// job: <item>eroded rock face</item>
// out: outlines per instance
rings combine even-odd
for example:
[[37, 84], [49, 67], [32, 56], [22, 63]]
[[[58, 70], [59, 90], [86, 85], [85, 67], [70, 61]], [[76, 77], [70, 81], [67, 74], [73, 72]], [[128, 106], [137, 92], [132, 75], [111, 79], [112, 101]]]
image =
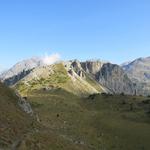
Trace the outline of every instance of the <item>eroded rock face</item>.
[[98, 72], [99, 72], [103, 65], [104, 63], [105, 65], [105, 62], [99, 61], [87, 61], [85, 62], [81, 62], [81, 67], [82, 65], [83, 70], [85, 70], [85, 72], [89, 73], [93, 75], [94, 75]]
[[130, 95], [132, 95], [136, 94], [136, 90], [135, 86], [132, 81], [131, 81], [127, 75], [120, 66], [108, 63], [106, 64], [104, 64], [100, 71], [96, 74], [96, 79], [104, 86], [108, 88], [114, 93], [120, 94], [122, 93]]
[[100, 61], [88, 61], [84, 62], [74, 61], [76, 62], [72, 62], [71, 66], [78, 75], [82, 76], [82, 75], [87, 73], [89, 75], [95, 78], [96, 81], [104, 87], [105, 87], [111, 91], [112, 93], [119, 94], [123, 93], [128, 95], [132, 95], [136, 94], [137, 90], [136, 92], [135, 84], [130, 80], [128, 76], [120, 66], [114, 64], [102, 62]]

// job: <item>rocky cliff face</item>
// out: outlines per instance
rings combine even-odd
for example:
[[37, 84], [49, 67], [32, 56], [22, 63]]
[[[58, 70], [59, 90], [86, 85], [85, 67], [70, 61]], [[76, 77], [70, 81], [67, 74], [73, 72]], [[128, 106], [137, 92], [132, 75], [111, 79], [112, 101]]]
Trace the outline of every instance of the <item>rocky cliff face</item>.
[[146, 57], [148, 58], [140, 58], [135, 60], [131, 62], [126, 65], [127, 64], [123, 65], [125, 64], [122, 65], [123, 68], [128, 74], [132, 79], [137, 80], [141, 82], [150, 81], [150, 57]]
[[140, 95], [149, 95], [150, 93], [150, 57], [146, 57], [148, 58], [140, 58], [133, 61], [129, 63], [125, 64], [122, 65], [122, 67], [126, 73], [127, 73], [130, 78], [131, 78], [132, 82], [136, 83], [137, 87], [137, 93]]
[[71, 65], [74, 70], [79, 74], [79, 72], [82, 72], [82, 74], [87, 74], [92, 77], [101, 85], [108, 91], [112, 93], [119, 94], [123, 93], [125, 94], [132, 95], [136, 94], [136, 90], [135, 86], [121, 67], [117, 65], [109, 63], [98, 61], [88, 61], [84, 62], [74, 61]]
[[114, 93], [120, 94], [122, 93], [130, 95], [132, 95], [136, 94], [136, 90], [135, 86], [132, 82], [127, 75], [120, 66], [108, 63], [106, 64], [104, 64], [102, 68], [100, 70], [96, 75], [96, 79], [104, 86], [111, 90]]
[[94, 75], [98, 72], [99, 72], [103, 65], [104, 64], [107, 62], [99, 61], [87, 61], [85, 62], [81, 62], [81, 65], [82, 67], [85, 71], [86, 72], [91, 74]]

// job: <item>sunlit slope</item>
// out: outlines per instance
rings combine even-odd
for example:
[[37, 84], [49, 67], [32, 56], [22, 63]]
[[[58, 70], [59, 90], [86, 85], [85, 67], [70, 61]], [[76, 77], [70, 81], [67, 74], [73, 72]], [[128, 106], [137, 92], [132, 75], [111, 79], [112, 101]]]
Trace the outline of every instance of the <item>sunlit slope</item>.
[[0, 83], [0, 149], [3, 150], [55, 150], [81, 150], [85, 149], [85, 146], [79, 145], [77, 145], [68, 139], [67, 139], [60, 134], [57, 133], [43, 124], [38, 122], [32, 117], [23, 112], [18, 105], [18, 98], [13, 91], [6, 87]]
[[104, 91], [102, 87], [96, 81], [85, 74], [84, 77], [82, 77], [77, 74], [72, 70], [72, 72], [69, 72], [65, 67], [63, 63], [58, 63], [60, 64], [56, 64], [49, 66], [45, 66], [36, 68], [28, 75], [23, 79], [16, 84], [16, 87], [21, 94], [25, 94], [25, 95], [30, 91], [38, 89], [45, 89], [45, 90], [61, 88], [65, 89], [67, 91], [77, 95], [82, 96], [88, 95], [94, 93], [100, 93]]
[[50, 128], [56, 133], [78, 146], [84, 147], [84, 150], [97, 150], [101, 149], [116, 150], [139, 150], [143, 149], [145, 150], [149, 150], [150, 145], [149, 141], [150, 137], [150, 120], [149, 115], [150, 103], [150, 99], [142, 97], [122, 96], [118, 95], [114, 96], [110, 95], [93, 95], [88, 98], [80, 98], [65, 91], [61, 89], [46, 91], [41, 90], [29, 92], [29, 100], [31, 103], [33, 108], [39, 115], [40, 120], [42, 124], [48, 128]]

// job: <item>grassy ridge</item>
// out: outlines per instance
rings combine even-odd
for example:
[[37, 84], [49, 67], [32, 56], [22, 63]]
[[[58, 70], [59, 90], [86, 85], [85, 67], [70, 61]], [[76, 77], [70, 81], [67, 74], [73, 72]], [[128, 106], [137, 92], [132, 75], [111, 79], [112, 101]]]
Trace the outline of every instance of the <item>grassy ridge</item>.
[[[77, 75], [74, 75], [70, 76], [62, 63], [61, 63], [50, 66], [45, 67], [41, 68], [34, 69], [28, 77], [18, 82], [15, 87], [22, 95], [27, 95], [28, 91], [31, 91], [44, 88], [58, 88], [60, 87], [64, 89], [69, 92], [71, 92], [79, 96], [83, 96], [88, 95], [94, 93], [102, 92], [103, 90], [101, 86], [94, 80], [95, 79], [90, 78], [87, 74], [85, 78], [82, 78], [76, 74]], [[49, 72], [49, 70], [50, 69], [53, 71]], [[38, 77], [33, 77], [36, 76]]]
[[50, 76], [45, 78], [41, 76], [39, 79], [33, 79], [28, 81], [27, 83], [23, 81], [20, 81], [15, 87], [22, 95], [26, 95], [28, 92], [29, 91], [30, 91], [43, 88], [48, 87], [46, 88], [53, 87], [61, 87], [61, 86], [66, 84], [70, 79], [67, 74], [67, 71], [65, 70], [63, 65], [61, 64], [57, 64], [53, 66], [52, 65], [52, 69], [54, 72], [48, 75]]

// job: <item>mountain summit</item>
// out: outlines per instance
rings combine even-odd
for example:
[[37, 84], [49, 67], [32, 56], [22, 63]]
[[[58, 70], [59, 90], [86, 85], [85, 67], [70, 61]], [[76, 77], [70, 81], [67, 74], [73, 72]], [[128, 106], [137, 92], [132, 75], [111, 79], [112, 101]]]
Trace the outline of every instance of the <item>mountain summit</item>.
[[133, 82], [137, 84], [137, 92], [142, 95], [149, 95], [150, 93], [150, 57], [145, 57], [147, 58], [139, 58], [129, 63], [124, 65], [123, 63], [122, 67], [124, 70], [126, 72]]

